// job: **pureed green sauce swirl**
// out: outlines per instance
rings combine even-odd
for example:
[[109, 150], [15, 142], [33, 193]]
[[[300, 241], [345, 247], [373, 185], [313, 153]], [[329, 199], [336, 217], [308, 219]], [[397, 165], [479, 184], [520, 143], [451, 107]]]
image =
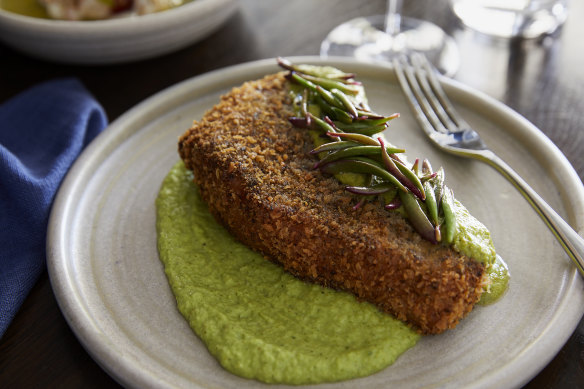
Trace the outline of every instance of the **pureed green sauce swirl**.
[[389, 315], [382, 313], [371, 304], [357, 301], [352, 295], [300, 281], [236, 240], [216, 222], [199, 196], [190, 174], [179, 161], [164, 180], [156, 202], [157, 214], [158, 248], [172, 291], [176, 297], [179, 310], [213, 355], [225, 369], [239, 376], [256, 379], [267, 383], [306, 384], [338, 381], [370, 375], [392, 364], [397, 357], [415, 344], [421, 336]]

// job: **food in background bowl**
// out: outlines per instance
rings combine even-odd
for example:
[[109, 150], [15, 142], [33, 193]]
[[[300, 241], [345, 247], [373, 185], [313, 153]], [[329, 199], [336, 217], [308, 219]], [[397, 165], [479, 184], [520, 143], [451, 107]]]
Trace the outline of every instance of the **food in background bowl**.
[[182, 5], [191, 0], [1, 0], [0, 5], [3, 9], [28, 16], [67, 20], [91, 20], [106, 19], [117, 15], [123, 12], [129, 11], [141, 15], [162, 11]]
[[38, 0], [40, 4], [44, 7], [49, 17], [56, 19], [74, 20], [91, 19], [104, 19], [109, 17], [116, 13], [130, 9], [132, 6], [132, 0], [44, 0]]
[[139, 14], [144, 14], [162, 11], [179, 6], [186, 2], [185, 0], [38, 0], [46, 9], [48, 14], [51, 18], [72, 20], [93, 19], [104, 19], [123, 11], [132, 10]]

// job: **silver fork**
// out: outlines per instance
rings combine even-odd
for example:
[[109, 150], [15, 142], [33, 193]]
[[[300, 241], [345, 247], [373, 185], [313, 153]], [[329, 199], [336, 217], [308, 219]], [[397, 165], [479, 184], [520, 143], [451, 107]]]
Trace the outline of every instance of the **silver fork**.
[[402, 89], [408, 100], [417, 120], [425, 132], [435, 145], [444, 150], [455, 155], [477, 159], [486, 163], [493, 167], [514, 185], [536, 211], [553, 233], [576, 266], [580, 273], [584, 278], [584, 241], [573, 228], [558, 215], [514, 170], [492, 151], [488, 148], [481, 138], [455, 110], [443, 91], [433, 69], [423, 55], [414, 52], [409, 59], [404, 56], [393, 60], [393, 66]]

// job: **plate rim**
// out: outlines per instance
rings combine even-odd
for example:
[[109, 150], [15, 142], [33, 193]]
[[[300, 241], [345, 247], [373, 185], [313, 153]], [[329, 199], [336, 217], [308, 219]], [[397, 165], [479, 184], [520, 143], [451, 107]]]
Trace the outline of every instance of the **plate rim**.
[[[92, 317], [87, 316], [82, 304], [70, 290], [74, 287], [67, 277], [63, 254], [67, 237], [65, 220], [71, 211], [70, 196], [78, 190], [87, 174], [99, 166], [99, 161], [105, 153], [99, 154], [98, 150], [115, 148], [140, 130], [144, 125], [133, 124], [137, 132], [127, 133], [124, 129], [128, 123], [135, 122], [137, 113], [147, 111], [148, 115], [138, 120], [145, 124], [150, 117], [156, 117], [159, 111], [167, 112], [168, 100], [180, 100], [194, 88], [206, 85], [216, 85], [215, 89], [226, 88], [234, 85], [229, 79], [229, 73], [236, 74], [235, 79], [251, 73], [265, 74], [268, 69], [278, 70], [274, 57], [235, 65], [219, 69], [190, 78], [161, 91], [139, 103], [111, 123], [84, 151], [73, 165], [62, 184], [52, 205], [47, 234], [47, 266], [52, 287], [60, 309], [69, 325], [82, 345], [99, 365], [118, 382], [143, 385], [155, 383], [164, 384], [148, 373], [141, 376], [144, 372], [117, 355], [111, 355], [102, 338], [91, 326]], [[583, 228], [584, 188], [575, 170], [565, 156], [551, 140], [525, 118], [511, 108], [483, 93], [451, 79], [440, 78], [447, 92], [472, 97], [485, 103], [485, 108], [503, 111], [510, 121], [518, 121], [523, 130], [534, 136], [533, 141], [544, 146], [547, 156], [560, 164], [567, 180], [572, 184], [570, 199], [573, 204], [569, 204], [562, 198], [566, 211], [574, 216], [578, 231]], [[531, 346], [543, 350], [553, 350], [540, 358], [537, 364], [524, 359], [502, 369], [497, 374], [488, 376], [476, 383], [478, 387], [492, 385], [494, 381], [501, 384], [509, 384], [509, 374], [521, 368], [524, 373], [521, 377], [516, 377], [512, 384], [518, 386], [524, 384], [548, 364], [572, 334], [584, 312], [584, 306], [575, 309], [564, 299], [558, 308], [558, 312], [571, 312], [569, 319], [560, 321], [557, 313], [540, 335], [541, 340]], [[368, 64], [345, 58], [331, 58], [323, 59], [316, 56], [287, 57], [293, 62], [328, 64], [363, 68], [374, 74], [388, 72], [393, 76], [392, 65], [378, 63]], [[582, 280], [574, 266], [567, 281], [569, 294], [576, 294], [576, 288], [582, 289]], [[557, 332], [558, 326], [564, 330]], [[552, 327], [557, 330], [551, 334]]]

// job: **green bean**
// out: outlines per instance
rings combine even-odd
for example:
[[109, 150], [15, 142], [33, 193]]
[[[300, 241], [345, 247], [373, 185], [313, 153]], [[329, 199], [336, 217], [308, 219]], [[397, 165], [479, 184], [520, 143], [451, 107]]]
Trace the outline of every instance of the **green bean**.
[[[382, 157], [383, 163], [386, 169], [394, 176], [406, 187], [419, 198], [422, 200], [426, 199], [422, 188], [422, 191], [416, 187], [415, 183], [411, 181], [409, 177], [398, 167], [399, 162], [392, 159], [386, 149], [385, 144], [381, 136], [378, 140], [382, 147]], [[407, 170], [411, 173], [410, 176], [414, 176], [412, 171]]]
[[358, 122], [366, 122], [364, 123], [371, 126], [375, 126], [388, 123], [390, 121], [400, 116], [400, 114], [399, 113], [395, 113], [391, 115], [386, 117], [381, 117], [377, 119], [369, 119], [371, 118], [363, 119], [358, 119]]
[[417, 195], [421, 200], [425, 200], [424, 188], [419, 178], [411, 169], [406, 166], [400, 161], [396, 159], [395, 164], [402, 174], [406, 177], [408, 181], [410, 181], [417, 190], [412, 190], [413, 193]]
[[[350, 158], [353, 160], [371, 164], [380, 169], [384, 169], [383, 163], [379, 160], [373, 159], [377, 156], [374, 155], [372, 156], [357, 156]], [[381, 178], [376, 182], [378, 183], [385, 182]]]
[[364, 195], [370, 196], [384, 194], [396, 188], [390, 183], [383, 182], [383, 183], [372, 186], [363, 187], [351, 186], [346, 187], [345, 189], [350, 192], [355, 194]]
[[323, 77], [320, 77], [304, 74], [299, 75], [299, 76], [312, 83], [320, 86], [328, 90], [334, 89], [338, 89], [344, 92], [353, 95], [359, 94], [359, 88], [350, 84], [348, 84], [335, 80], [328, 79]]
[[296, 73], [292, 72], [291, 75], [292, 80], [304, 87], [316, 92], [318, 92], [317, 89], [317, 85], [307, 80]]
[[[340, 149], [327, 155], [317, 163], [317, 166], [330, 162], [341, 159], [358, 156], [365, 156], [378, 155], [381, 151], [381, 146], [361, 145], [357, 146]], [[388, 152], [392, 152], [395, 150], [402, 151], [398, 149], [393, 149], [389, 148]]]
[[325, 121], [321, 119], [310, 113], [308, 113], [307, 118], [309, 118], [315, 122], [321, 130], [326, 133], [336, 133], [337, 130], [332, 126]]
[[359, 143], [350, 141], [339, 141], [335, 142], [331, 142], [323, 144], [317, 147], [310, 152], [312, 154], [318, 154], [322, 152], [324, 152], [333, 151], [350, 147], [354, 146], [358, 146], [362, 144]]
[[[305, 74], [314, 76], [318, 76], [322, 73], [318, 70], [320, 67], [309, 65], [302, 65], [304, 64], [295, 65], [286, 59], [278, 56], [277, 60], [278, 64], [284, 69]], [[327, 75], [327, 78], [337, 80], [341, 82], [350, 83], [354, 83], [353, 78], [356, 76], [352, 73], [346, 73], [341, 71], [337, 69], [331, 68], [331, 70], [334, 70], [334, 74]]]
[[397, 179], [374, 161], [363, 158], [356, 157], [356, 158], [333, 161], [320, 166], [320, 170], [325, 173], [334, 174], [345, 172], [371, 174], [376, 176], [391, 183], [397, 187], [402, 191], [407, 191], [406, 187], [401, 184]]
[[357, 111], [359, 117], [380, 119], [381, 118], [385, 117], [384, 116], [374, 112], [367, 110], [358, 109]]
[[444, 241], [448, 244], [452, 244], [457, 228], [457, 222], [454, 210], [454, 197], [451, 189], [445, 186], [444, 194], [442, 198], [441, 204], [444, 215], [443, 232]]
[[[384, 165], [383, 164], [382, 158], [380, 154], [376, 155], [364, 156], [358, 156], [351, 158], [355, 160], [360, 160], [368, 163], [372, 163], [373, 164], [381, 169], [385, 169]], [[382, 182], [382, 180], [379, 181]]]
[[[374, 126], [360, 126], [353, 129], [349, 132], [356, 132], [356, 133], [365, 135], [370, 136], [376, 135], [386, 130], [388, 125], [384, 124], [380, 124], [382, 125]], [[342, 131], [346, 131], [348, 130], [344, 130]]]
[[[316, 106], [318, 106], [324, 113], [325, 114], [329, 116], [335, 117], [336, 115], [335, 111], [332, 108], [322, 97], [320, 94], [316, 93], [314, 97], [314, 101], [316, 102]], [[319, 116], [320, 118], [320, 115], [316, 115]]]
[[347, 124], [351, 124], [353, 120], [353, 119], [350, 114], [339, 108], [335, 107], [330, 107], [331, 111], [332, 111], [335, 118], [341, 123]]
[[383, 131], [387, 128], [387, 124], [383, 124], [372, 126], [356, 121], [351, 122], [353, 123], [346, 123], [340, 122], [336, 125], [342, 130], [346, 132], [352, 132], [361, 134], [369, 136], [372, 136], [378, 133]]
[[319, 93], [326, 103], [341, 109], [345, 109], [343, 103], [339, 100], [330, 92], [324, 88], [319, 85], [316, 86], [316, 91]]
[[445, 177], [443, 168], [442, 167], [437, 171], [436, 172], [436, 176], [428, 181], [432, 184], [433, 188], [434, 186], [435, 196], [437, 204], [441, 204], [445, 186], [444, 181], [445, 183]]
[[427, 217], [417, 199], [411, 192], [405, 193], [399, 191], [400, 200], [406, 211], [408, 219], [416, 231], [425, 239], [435, 244], [437, 243], [434, 227]]
[[332, 137], [338, 137], [365, 145], [369, 145], [380, 146], [379, 142], [373, 138], [362, 134], [352, 133], [347, 133], [331, 132], [330, 134], [326, 134]]
[[425, 202], [428, 213], [429, 218], [435, 226], [439, 224], [438, 213], [438, 205], [436, 201], [435, 192], [433, 186], [428, 182], [424, 182], [424, 190], [426, 197]]
[[[337, 69], [334, 69], [336, 73], [332, 74], [327, 74], [325, 78], [349, 84], [353, 84], [358, 83], [354, 80], [355, 74], [351, 73], [346, 73], [341, 71]], [[301, 73], [313, 76], [321, 76], [322, 73], [318, 71], [313, 71], [313, 67], [309, 65], [308, 66], [300, 64], [301, 65], [296, 66], [295, 70]]]
[[353, 104], [349, 99], [346, 94], [342, 92], [338, 89], [331, 89], [331, 91], [332, 95], [342, 102], [343, 105], [347, 112], [354, 117], [358, 116], [357, 110]]

